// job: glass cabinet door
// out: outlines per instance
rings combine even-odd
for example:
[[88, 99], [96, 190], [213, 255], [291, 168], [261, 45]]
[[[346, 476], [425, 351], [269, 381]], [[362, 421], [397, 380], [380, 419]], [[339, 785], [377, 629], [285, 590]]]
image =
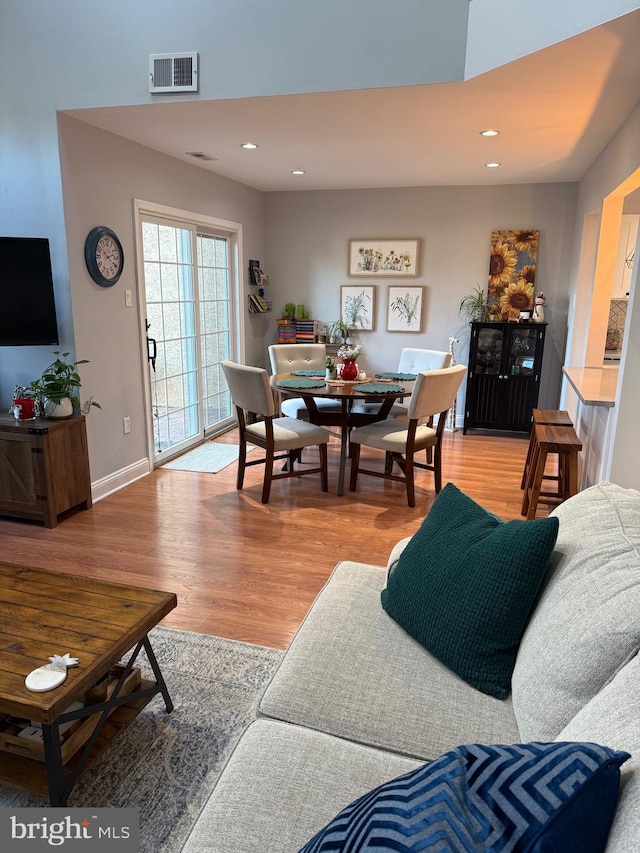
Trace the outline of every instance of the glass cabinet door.
[[473, 355], [473, 373], [477, 375], [498, 375], [501, 371], [501, 365], [503, 345], [503, 328], [480, 327], [477, 333], [477, 343]]
[[512, 330], [509, 339], [507, 357], [508, 361], [506, 366], [508, 374], [512, 376], [529, 376], [533, 375], [536, 356], [536, 350], [538, 339], [538, 330], [534, 328], [517, 328]]

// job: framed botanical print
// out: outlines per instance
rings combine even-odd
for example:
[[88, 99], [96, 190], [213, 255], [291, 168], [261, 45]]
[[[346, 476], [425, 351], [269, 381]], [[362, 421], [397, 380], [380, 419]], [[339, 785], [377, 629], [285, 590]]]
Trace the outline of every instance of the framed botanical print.
[[373, 331], [375, 326], [375, 287], [370, 285], [361, 285], [357, 286], [343, 285], [341, 289], [341, 318], [349, 329], [364, 331]]
[[387, 331], [392, 332], [418, 333], [422, 331], [424, 308], [424, 286], [389, 286], [387, 297]]
[[352, 277], [358, 276], [371, 277], [417, 277], [419, 273], [419, 262], [420, 238], [369, 239], [365, 238], [355, 238], [349, 240], [348, 259], [348, 275]]

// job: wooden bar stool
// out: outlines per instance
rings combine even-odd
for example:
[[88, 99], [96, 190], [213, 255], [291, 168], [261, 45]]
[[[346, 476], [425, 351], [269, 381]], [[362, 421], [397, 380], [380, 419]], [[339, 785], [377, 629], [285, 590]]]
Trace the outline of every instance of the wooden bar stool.
[[535, 425], [540, 424], [572, 427], [573, 423], [568, 413], [564, 410], [559, 410], [539, 409], [535, 408], [532, 410], [533, 426], [531, 432], [529, 445], [520, 488], [524, 490], [528, 481], [529, 469], [534, 454], [535, 444]]
[[[527, 482], [523, 499], [521, 514], [529, 520], [535, 518], [538, 503], [556, 506], [578, 492], [578, 453], [582, 449], [582, 445], [573, 427], [567, 426], [536, 424], [534, 428], [535, 434], [535, 444]], [[556, 492], [542, 492], [542, 485], [545, 478], [544, 472], [548, 454], [558, 454], [558, 487]]]

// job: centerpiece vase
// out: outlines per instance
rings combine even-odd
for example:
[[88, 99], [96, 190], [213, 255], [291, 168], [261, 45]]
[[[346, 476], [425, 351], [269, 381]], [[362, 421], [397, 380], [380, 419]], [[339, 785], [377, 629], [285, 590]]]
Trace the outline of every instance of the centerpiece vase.
[[357, 365], [355, 360], [349, 359], [345, 359], [340, 369], [340, 375], [342, 379], [347, 380], [353, 380], [357, 379], [358, 375], [358, 370]]

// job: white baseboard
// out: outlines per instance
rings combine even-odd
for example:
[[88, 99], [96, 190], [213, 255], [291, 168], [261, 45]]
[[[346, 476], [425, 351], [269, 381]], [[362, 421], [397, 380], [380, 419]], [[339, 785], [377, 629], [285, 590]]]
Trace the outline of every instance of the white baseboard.
[[148, 458], [144, 458], [110, 475], [92, 483], [92, 499], [94, 503], [97, 502], [141, 478], [149, 474], [152, 470], [152, 466]]

